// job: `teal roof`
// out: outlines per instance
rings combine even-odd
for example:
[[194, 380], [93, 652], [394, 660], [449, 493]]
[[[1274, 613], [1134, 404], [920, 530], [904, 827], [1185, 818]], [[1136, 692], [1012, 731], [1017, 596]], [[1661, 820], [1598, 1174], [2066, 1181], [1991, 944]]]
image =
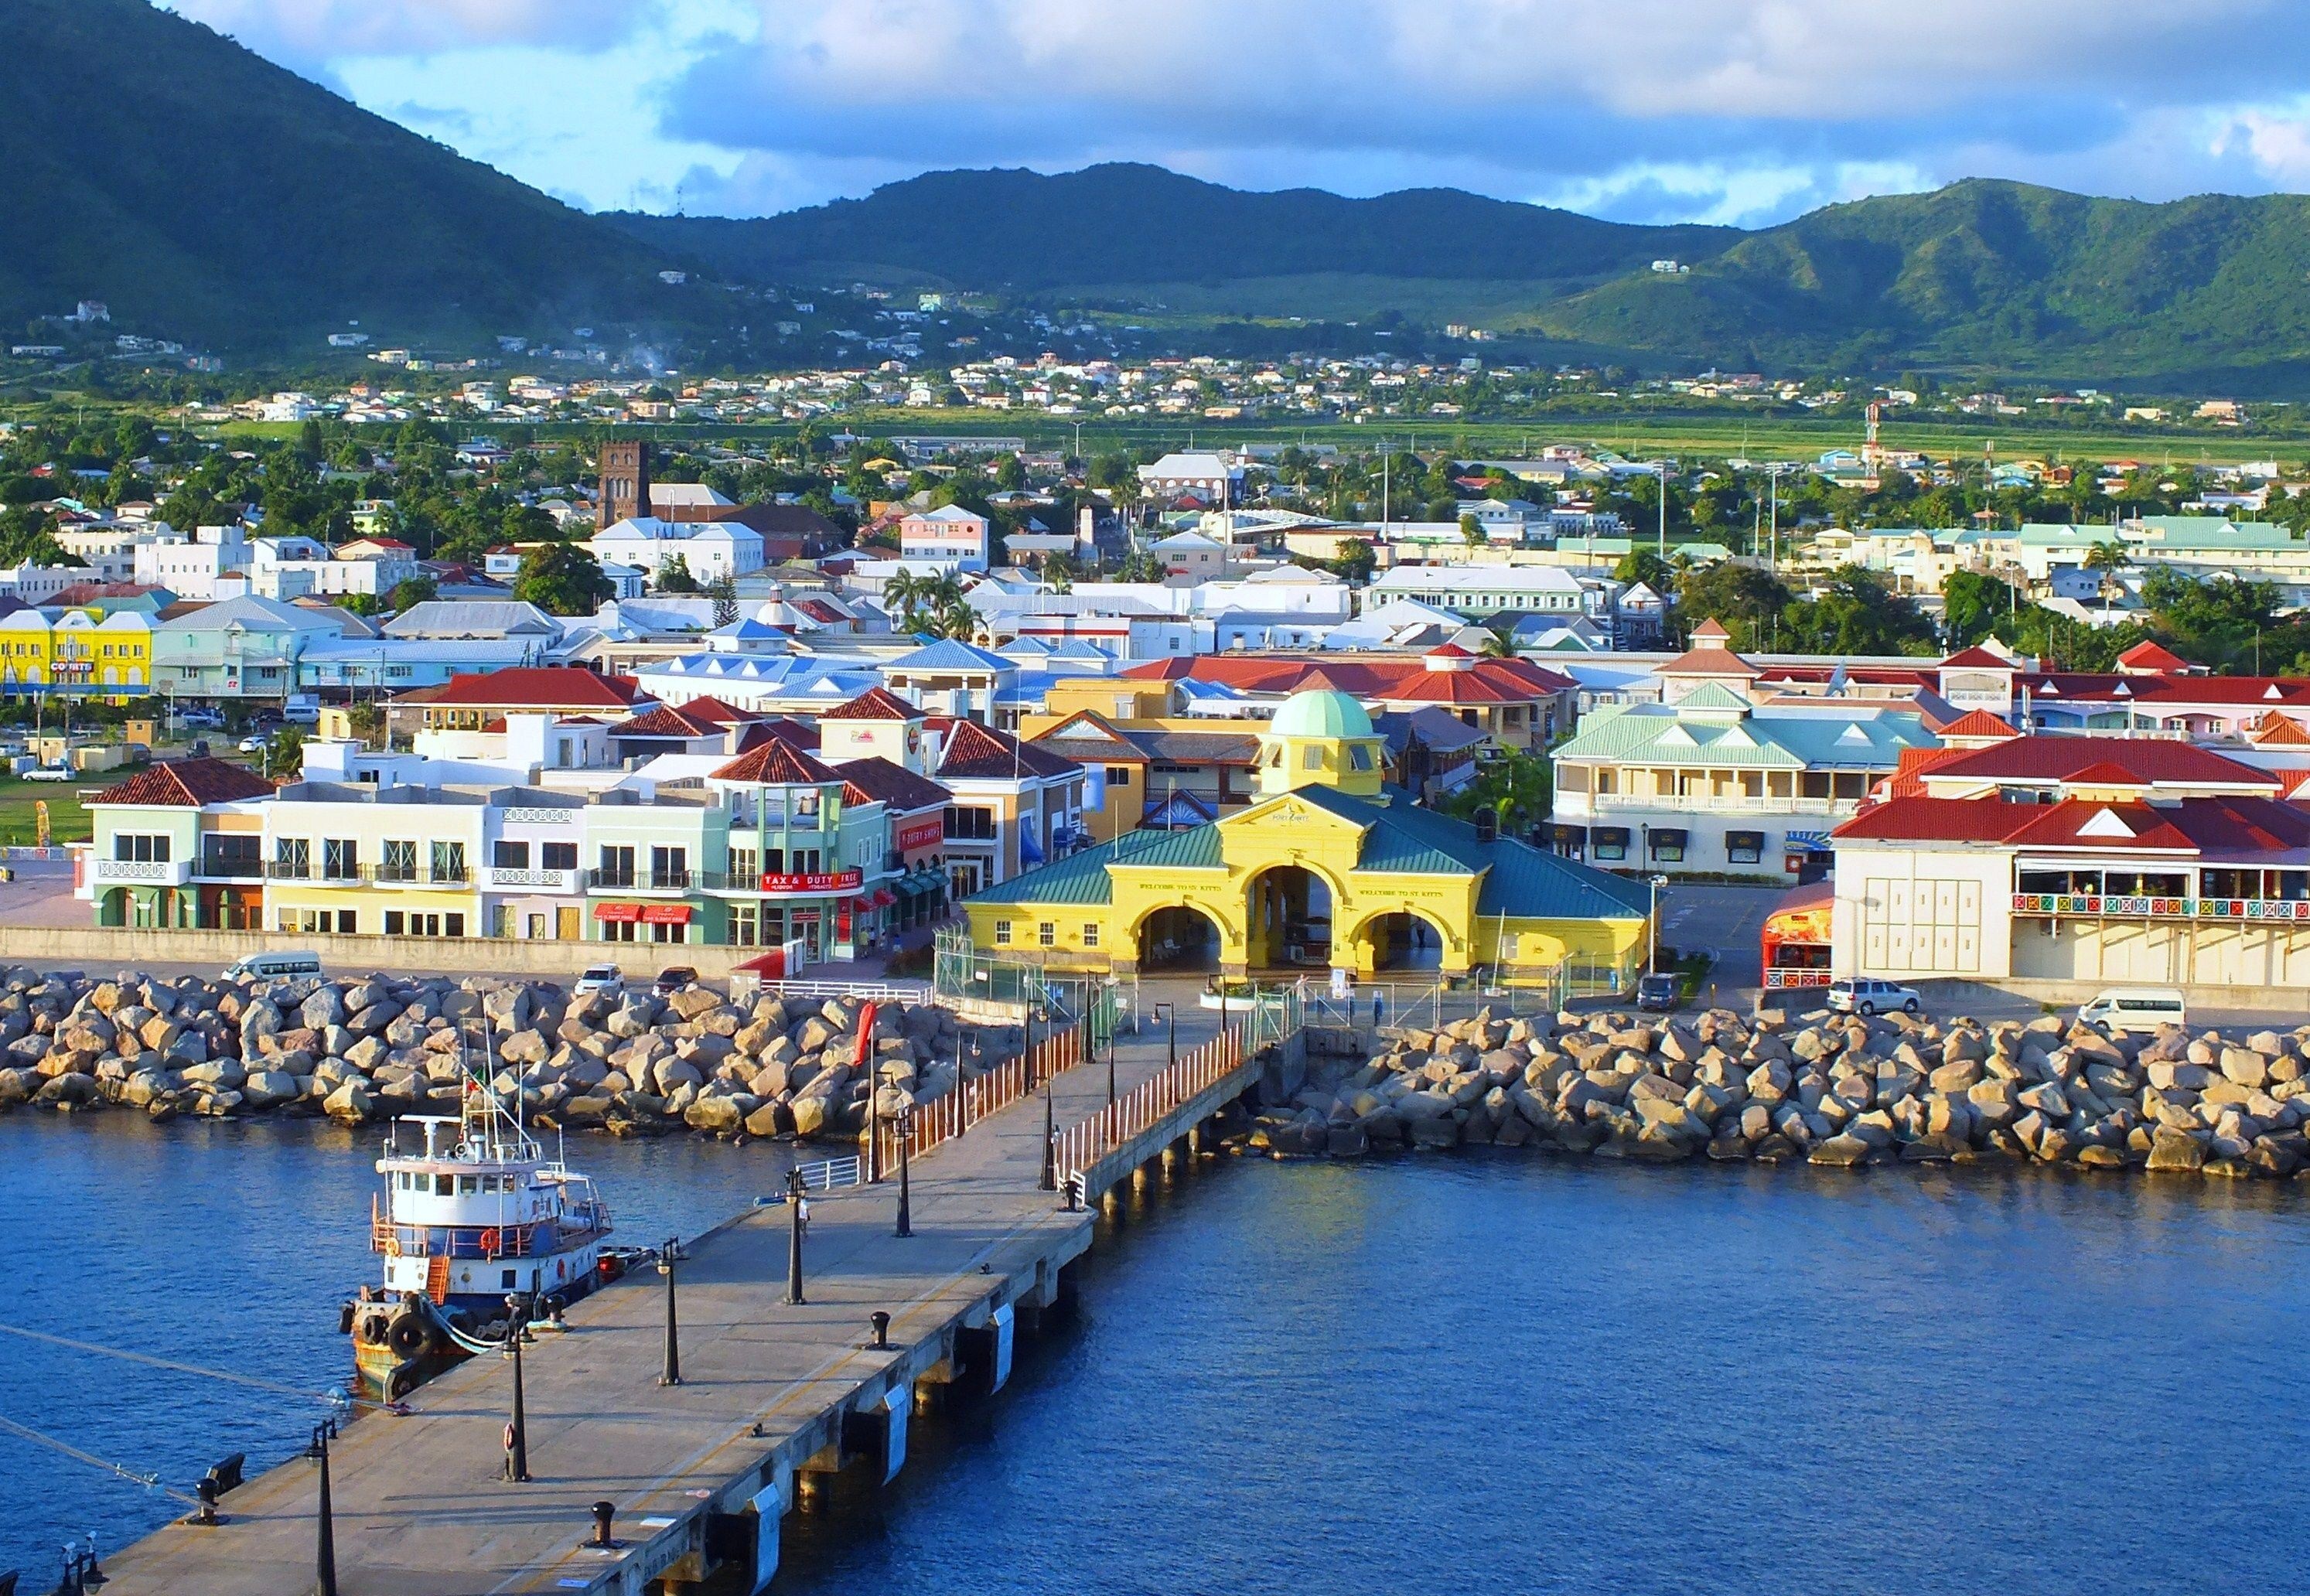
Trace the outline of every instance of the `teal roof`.
[[2137, 542], [2129, 539], [2129, 547], [2141, 555], [2154, 555], [2162, 551], [2242, 551], [2301, 549], [2303, 542], [2282, 525], [2262, 523], [2236, 525], [2219, 516], [2150, 516], [2141, 518], [2141, 526], [2152, 535]]
[[1109, 864], [1152, 865], [1173, 869], [1217, 868], [1222, 864], [1219, 835], [1215, 826], [1206, 825], [1179, 831], [1133, 831], [1115, 841], [1089, 848], [972, 895], [967, 901], [975, 904], [1036, 904], [1103, 906], [1113, 901]]
[[1470, 824], [1414, 806], [1410, 794], [1399, 789], [1386, 789], [1386, 802], [1356, 797], [1318, 784], [1296, 789], [1297, 795], [1366, 828], [1356, 867], [1359, 871], [1438, 874], [1478, 874], [1486, 865], [1486, 852]]
[[1556, 761], [1601, 765], [1646, 763], [1674, 767], [1776, 769], [1894, 768], [1904, 747], [1932, 747], [1937, 742], [1917, 715], [1824, 700], [1820, 711], [1757, 709], [1733, 719], [1722, 708], [1696, 705], [1697, 714], [1658, 705], [1636, 705], [1608, 716], [1585, 716], [1576, 735], [1553, 750]]
[[1491, 867], [1479, 894], [1478, 915], [1515, 919], [1644, 919], [1650, 912], [1650, 889], [1642, 882], [1596, 870], [1512, 838], [1502, 838], [1491, 851]]
[[1313, 689], [1291, 694], [1276, 711], [1270, 728], [1277, 736], [1325, 739], [1368, 738], [1374, 734], [1369, 715], [1356, 698], [1335, 689]]

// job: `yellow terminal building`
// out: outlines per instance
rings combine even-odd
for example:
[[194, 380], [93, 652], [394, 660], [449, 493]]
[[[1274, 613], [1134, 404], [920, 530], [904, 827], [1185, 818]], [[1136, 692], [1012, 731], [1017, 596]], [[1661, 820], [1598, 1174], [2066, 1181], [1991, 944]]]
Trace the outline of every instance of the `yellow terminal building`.
[[1243, 811], [1188, 830], [1137, 830], [970, 897], [963, 905], [977, 945], [1064, 967], [1145, 974], [1213, 972], [1236, 976], [1346, 971], [1363, 978], [1401, 970], [1535, 983], [1568, 977], [1581, 989], [1615, 991], [1631, 986], [1647, 946], [1649, 889], [1425, 809], [1381, 780], [1384, 744], [1363, 706], [1347, 693], [1322, 689], [1291, 696], [1259, 735], [1256, 799]]

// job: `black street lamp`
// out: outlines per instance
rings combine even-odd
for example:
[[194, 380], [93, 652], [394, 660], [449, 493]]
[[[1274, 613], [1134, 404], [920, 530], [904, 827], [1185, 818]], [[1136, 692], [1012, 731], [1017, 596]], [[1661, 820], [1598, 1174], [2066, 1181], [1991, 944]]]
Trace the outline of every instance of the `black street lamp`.
[[662, 1386], [677, 1386], [682, 1383], [680, 1359], [675, 1267], [680, 1256], [678, 1238], [670, 1236], [663, 1245], [657, 1264], [658, 1271], [666, 1279], [667, 1288], [663, 1370], [658, 1383]]
[[315, 1596], [338, 1596], [334, 1548], [329, 1450], [329, 1443], [334, 1435], [334, 1420], [326, 1420], [315, 1427], [307, 1454], [319, 1462], [317, 1504], [317, 1574]]
[[896, 1117], [899, 1185], [895, 1235], [900, 1238], [912, 1236], [910, 1200], [909, 1152], [914, 1116], [912, 1107], [901, 1110]]
[[786, 1301], [790, 1305], [801, 1305], [804, 1303], [803, 1278], [803, 1241], [804, 1222], [804, 1183], [799, 1168], [792, 1168], [787, 1175], [787, 1192], [790, 1219], [789, 1276]]
[[1167, 1025], [1168, 1059], [1168, 1066], [1175, 1069], [1177, 1062], [1176, 1037], [1176, 1018], [1175, 1006], [1168, 1002], [1159, 1002], [1153, 1005], [1154, 1011], [1163, 1018]]
[[1110, 1017], [1107, 1041], [1107, 1093], [1108, 1107], [1113, 1108], [1117, 1099], [1116, 1077], [1116, 1028]]
[[1055, 1112], [1049, 1080], [1046, 1077], [1043, 1083], [1043, 1093], [1046, 1113], [1043, 1154], [1039, 1189], [1048, 1192], [1057, 1192]]
[[527, 1468], [525, 1392], [522, 1347], [525, 1335], [525, 1316], [521, 1297], [510, 1294], [507, 1298], [508, 1341], [513, 1365], [513, 1395], [510, 1423], [507, 1426], [505, 1478], [509, 1482], [526, 1482], [531, 1479]]

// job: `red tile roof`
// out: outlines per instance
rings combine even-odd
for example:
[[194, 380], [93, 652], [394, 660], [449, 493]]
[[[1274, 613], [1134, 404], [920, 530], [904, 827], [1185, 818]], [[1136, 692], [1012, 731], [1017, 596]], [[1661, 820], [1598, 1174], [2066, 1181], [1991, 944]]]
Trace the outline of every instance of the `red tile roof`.
[[882, 687], [876, 687], [835, 708], [823, 712], [820, 718], [823, 721], [849, 721], [868, 720], [907, 721], [925, 719], [925, 713]]
[[700, 703], [725, 709], [729, 707], [716, 705], [716, 700], [707, 699], [688, 703], [678, 708], [667, 706], [658, 707], [613, 727], [612, 734], [618, 738], [646, 737], [684, 739], [720, 735], [731, 722], [729, 718], [716, 718], [711, 710], [700, 710]]
[[1076, 763], [1030, 743], [1021, 744], [1017, 740], [968, 720], [954, 720], [936, 773], [942, 779], [1000, 778], [1022, 774], [1047, 776], [1065, 776], [1081, 769]]
[[1690, 676], [1756, 678], [1761, 673], [1738, 655], [1720, 647], [1703, 646], [1691, 649], [1673, 661], [1658, 668], [1655, 674], [1662, 676]]
[[[2310, 812], [2276, 799], [2254, 797], [2192, 798], [2169, 806], [2074, 799], [2050, 806], [2009, 803], [1990, 797], [1964, 800], [1902, 797], [1863, 811], [1835, 828], [1834, 837], [1849, 840], [1950, 842], [2075, 850], [2168, 851], [2247, 862], [2273, 854], [2298, 854], [2310, 847]], [[2123, 823], [2127, 836], [2105, 824], [2089, 834], [2086, 828], [2106, 814]]]
[[950, 789], [892, 761], [879, 757], [850, 760], [834, 768], [846, 782], [846, 800], [852, 802], [883, 802], [892, 811], [909, 812], [944, 805], [952, 800]]
[[2156, 704], [2170, 708], [2196, 705], [2247, 705], [2256, 703], [2310, 706], [2310, 678], [2124, 675], [2116, 673], [2037, 672], [2017, 678], [2017, 690], [2059, 702], [2104, 700]]
[[428, 702], [444, 706], [524, 709], [629, 709], [651, 701], [639, 691], [634, 678], [603, 674], [574, 667], [512, 667], [491, 672], [455, 677], [430, 697]]
[[1980, 645], [1976, 645], [1941, 660], [1939, 669], [1979, 669], [2010, 671], [2018, 669], [2016, 662]]
[[2022, 734], [2008, 722], [1986, 710], [1976, 709], [1967, 713], [1941, 729], [1940, 734], [1945, 739], [1993, 738], [2001, 741], [2017, 737]]
[[843, 778], [815, 757], [777, 737], [770, 737], [751, 750], [710, 772], [713, 779], [771, 785], [812, 785], [836, 782]]
[[2120, 655], [2115, 662], [2122, 670], [2183, 673], [2192, 669], [2191, 664], [2154, 640], [2145, 640]]
[[1932, 776], [1993, 781], [2067, 781], [2106, 763], [2146, 784], [2245, 786], [2276, 791], [2280, 784], [2267, 773], [2189, 743], [2165, 740], [2038, 734], [2019, 737], [1979, 749], [1958, 750], [1931, 768]]
[[1481, 701], [1526, 701], [1575, 690], [1576, 683], [1563, 674], [1523, 659], [1479, 659], [1463, 671], [1429, 671], [1420, 657], [1347, 657], [1298, 654], [1269, 654], [1255, 655], [1205, 655], [1167, 658], [1125, 668], [1116, 674], [1129, 681], [1174, 681], [1185, 679], [1220, 683], [1250, 693], [1288, 694], [1314, 687], [1330, 687], [1368, 701], [1420, 702], [1435, 701], [1420, 690], [1440, 677], [1485, 682], [1500, 690], [1504, 697]]
[[2310, 733], [2297, 720], [2273, 709], [2265, 713], [2246, 728], [2246, 736], [2258, 747], [2310, 747]]
[[155, 805], [197, 808], [208, 804], [270, 796], [275, 790], [273, 783], [241, 766], [211, 757], [156, 763], [86, 801], [91, 805]]

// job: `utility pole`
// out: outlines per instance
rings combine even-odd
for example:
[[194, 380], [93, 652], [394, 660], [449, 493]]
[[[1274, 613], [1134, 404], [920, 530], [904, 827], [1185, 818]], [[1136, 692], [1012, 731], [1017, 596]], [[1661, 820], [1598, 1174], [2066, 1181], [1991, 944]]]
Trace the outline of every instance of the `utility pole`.
[[1666, 561], [1666, 546], [1665, 540], [1668, 502], [1668, 463], [1664, 458], [1659, 465], [1659, 486], [1660, 490], [1658, 552], [1663, 562]]

